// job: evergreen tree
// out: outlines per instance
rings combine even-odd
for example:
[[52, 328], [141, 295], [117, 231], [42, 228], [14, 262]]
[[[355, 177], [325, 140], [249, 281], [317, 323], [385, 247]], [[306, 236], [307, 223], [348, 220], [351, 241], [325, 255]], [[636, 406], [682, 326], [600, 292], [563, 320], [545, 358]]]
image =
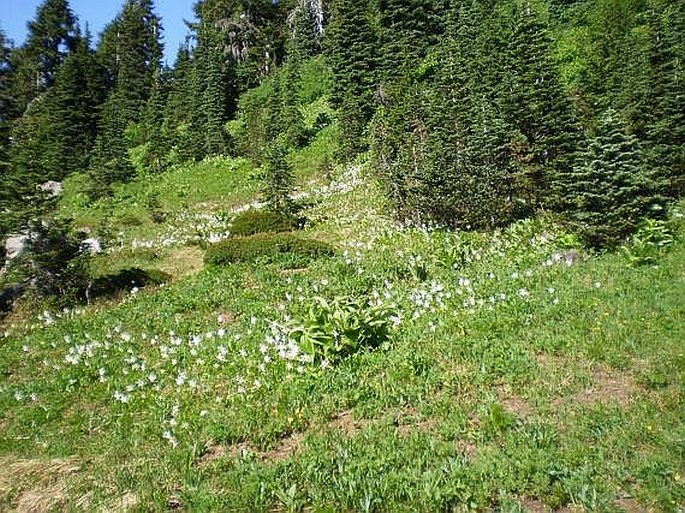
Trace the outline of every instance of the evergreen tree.
[[[9, 146], [9, 139], [11, 124], [12, 114], [14, 110], [14, 100], [11, 93], [9, 80], [12, 69], [11, 70], [10, 58], [11, 50], [6, 39], [4, 32], [0, 29], [0, 190], [5, 177], [9, 170], [8, 154]], [[0, 192], [0, 209], [5, 199]]]
[[89, 38], [87, 37], [80, 41], [76, 49], [67, 58], [55, 77], [54, 85], [46, 94], [46, 118], [47, 126], [43, 152], [45, 156], [44, 178], [60, 181], [73, 172], [87, 170], [90, 152], [95, 141], [98, 120], [97, 111], [105, 96], [105, 82], [104, 71], [97, 61], [88, 44]]
[[288, 35], [286, 20], [288, 9], [288, 2], [256, 0], [201, 0], [195, 6], [196, 15], [200, 21], [197, 26], [213, 27], [219, 31], [222, 55], [226, 55], [233, 65], [236, 81], [236, 91], [240, 93], [259, 84], [261, 80], [271, 74], [283, 60], [285, 53], [285, 47]]
[[613, 247], [633, 231], [641, 219], [655, 213], [655, 208], [662, 203], [653, 174], [648, 173], [637, 137], [627, 133], [622, 122], [614, 111], [610, 111], [603, 117], [578, 166], [560, 175], [557, 185], [563, 189], [565, 214], [571, 225], [575, 227], [593, 247]]
[[685, 194], [685, 64], [685, 8], [680, 3], [661, 16], [655, 15], [651, 16], [652, 26], [652, 38], [650, 52], [652, 75], [649, 93], [653, 99], [648, 112], [645, 138], [648, 146], [647, 152], [650, 164], [658, 170], [664, 182], [664, 193], [673, 198], [677, 198]]
[[93, 194], [106, 194], [110, 184], [116, 181], [126, 181], [133, 176], [134, 170], [128, 158], [129, 143], [125, 130], [131, 125], [140, 121], [159, 69], [162, 52], [160, 21], [153, 11], [154, 7], [152, 0], [128, 0], [115, 21], [107, 30], [108, 34], [104, 36], [102, 42], [115, 52], [114, 67], [115, 77], [113, 90], [103, 105], [98, 135], [91, 161], [91, 173], [94, 183]]
[[574, 154], [579, 144], [581, 133], [571, 104], [560, 84], [557, 71], [550, 57], [551, 45], [547, 28], [528, 0], [524, 0], [522, 7], [515, 6], [513, 14], [513, 25], [507, 55], [507, 67], [504, 78], [504, 89], [501, 93], [501, 100], [506, 120], [518, 131], [515, 141], [520, 159], [519, 164], [524, 171], [529, 187], [532, 202], [537, 205], [550, 205], [559, 200], [551, 197], [551, 185], [557, 172], [562, 172], [572, 164]]
[[78, 31], [76, 18], [70, 8], [67, 0], [46, 0], [38, 7], [35, 19], [29, 22], [27, 40], [20, 50], [13, 53], [13, 94], [16, 100], [19, 113], [23, 112], [31, 101], [51, 86], [58, 70], [69, 54], [76, 48], [80, 36]]
[[331, 19], [327, 29], [327, 44], [326, 53], [334, 75], [334, 89], [331, 98], [333, 105], [339, 109], [342, 153], [349, 158], [366, 149], [367, 145], [365, 130], [375, 110], [374, 94], [376, 89], [376, 79], [375, 75], [377, 67], [376, 48], [376, 36], [369, 19], [369, 2], [354, 0], [333, 0]]
[[145, 147], [145, 165], [146, 169], [153, 173], [160, 173], [164, 168], [164, 159], [169, 149], [164, 131], [165, 82], [160, 69], [156, 71], [151, 92], [146, 104], [142, 117], [142, 135], [143, 139], [141, 142]]
[[292, 211], [293, 205], [290, 196], [294, 183], [294, 176], [290, 165], [287, 160], [287, 148], [281, 138], [276, 138], [271, 144], [268, 150], [267, 159], [263, 174], [263, 194], [268, 208], [274, 211], [283, 213]]
[[405, 72], [407, 67], [425, 57], [429, 49], [437, 43], [444, 29], [442, 15], [446, 6], [444, 1], [424, 0], [379, 0], [378, 4], [379, 32], [379, 44], [381, 59], [379, 66], [379, 80], [386, 83], [394, 81]]
[[287, 47], [288, 53], [288, 62], [300, 63], [320, 52], [323, 33], [323, 21], [324, 17], [322, 0], [298, 0], [296, 7], [292, 10], [288, 17], [288, 22], [291, 32], [289, 43]]
[[186, 43], [179, 48], [175, 64], [170, 74], [168, 89], [164, 110], [163, 133], [171, 153], [169, 157], [173, 160], [181, 162], [193, 160], [201, 156], [199, 150], [196, 154], [193, 150], [193, 131], [191, 127], [191, 122], [193, 117], [194, 91], [194, 64], [188, 44]]
[[185, 84], [191, 92], [191, 99], [186, 106], [189, 110], [189, 131], [191, 153], [197, 158], [212, 155], [227, 154], [230, 150], [230, 141], [224, 125], [235, 110], [235, 79], [233, 63], [225, 59], [222, 52], [222, 34], [211, 25], [202, 22], [197, 28], [197, 44], [193, 56], [192, 65]]

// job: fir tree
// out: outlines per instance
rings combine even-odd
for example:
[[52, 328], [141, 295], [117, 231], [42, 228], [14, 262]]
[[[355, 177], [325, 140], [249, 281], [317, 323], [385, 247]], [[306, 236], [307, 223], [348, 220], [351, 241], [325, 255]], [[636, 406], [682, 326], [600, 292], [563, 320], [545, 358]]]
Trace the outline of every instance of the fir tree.
[[652, 78], [649, 93], [653, 99], [648, 113], [645, 138], [647, 143], [649, 162], [659, 173], [664, 183], [663, 193], [673, 198], [677, 198], [685, 194], [685, 64], [685, 6], [676, 5], [662, 17], [656, 15], [652, 16], [652, 39], [650, 49], [650, 58], [652, 69]]
[[103, 43], [107, 42], [108, 47], [115, 52], [115, 74], [114, 89], [103, 105], [98, 135], [91, 161], [91, 174], [94, 186], [92, 190], [94, 194], [105, 194], [112, 182], [129, 180], [133, 176], [134, 170], [128, 158], [128, 142], [125, 131], [131, 124], [139, 122], [152, 89], [156, 74], [159, 70], [162, 53], [160, 21], [154, 13], [153, 0], [128, 0], [119, 16], [108, 29], [109, 35], [103, 38]]
[[146, 104], [142, 117], [142, 129], [143, 141], [140, 142], [146, 146], [145, 155], [145, 164], [147, 169], [153, 173], [158, 173], [162, 171], [164, 167], [164, 158], [169, 150], [164, 130], [165, 85], [161, 70], [157, 70], [155, 74], [151, 92]]
[[188, 85], [191, 92], [191, 100], [189, 104], [190, 133], [192, 152], [198, 159], [208, 155], [226, 154], [230, 149], [229, 139], [224, 127], [226, 122], [234, 111], [235, 93], [234, 87], [235, 83], [232, 65], [224, 59], [221, 49], [221, 34], [213, 26], [203, 23], [197, 28], [198, 42], [193, 56], [192, 67], [188, 80]]
[[323, 8], [321, 0], [316, 1], [310, 0], [298, 0], [297, 4], [288, 17], [288, 22], [291, 32], [288, 47], [288, 62], [300, 63], [320, 52], [323, 33]]
[[201, 157], [201, 150], [194, 151], [193, 142], [193, 131], [191, 125], [194, 111], [195, 96], [194, 79], [195, 75], [194, 64], [188, 44], [186, 43], [179, 48], [175, 64], [170, 73], [168, 89], [164, 111], [163, 131], [165, 140], [168, 145], [170, 153], [168, 157], [173, 161], [184, 162], [194, 160]]
[[568, 220], [583, 236], [590, 245], [597, 247], [613, 247], [633, 231], [641, 219], [654, 213], [662, 201], [658, 194], [658, 185], [647, 170], [639, 142], [636, 137], [627, 133], [623, 123], [614, 111], [609, 111], [603, 118], [580, 161], [579, 165], [560, 175], [557, 185], [563, 188], [565, 211]]
[[327, 57], [334, 74], [334, 88], [331, 101], [339, 109], [342, 153], [349, 158], [366, 149], [367, 145], [365, 130], [374, 112], [375, 106], [374, 94], [376, 87], [375, 73], [377, 68], [376, 47], [376, 37], [369, 20], [369, 6], [367, 1], [347, 0], [333, 0], [331, 19], [327, 31]]
[[[8, 45], [4, 32], [0, 29], [0, 189], [2, 189], [2, 183], [9, 169], [8, 155], [9, 145], [9, 139], [11, 124], [12, 114], [14, 110], [14, 100], [11, 93], [9, 80], [12, 69], [11, 68], [10, 59], [11, 49]], [[0, 193], [0, 206], [4, 202], [3, 195], [4, 194]]]
[[76, 48], [79, 38], [76, 18], [70, 8], [67, 0], [46, 0], [38, 7], [35, 19], [29, 22], [27, 40], [20, 50], [13, 53], [13, 94], [16, 100], [19, 113], [23, 112], [31, 101], [51, 86], [58, 70], [70, 52]]
[[282, 138], [276, 138], [271, 144], [268, 150], [267, 159], [264, 169], [263, 176], [263, 195], [268, 208], [273, 211], [285, 213], [292, 211], [293, 205], [290, 196], [294, 183], [294, 176], [290, 165], [287, 160], [287, 150]]
[[557, 71], [550, 57], [550, 41], [547, 28], [531, 5], [529, 0], [525, 0], [520, 8], [515, 8], [513, 15], [513, 26], [507, 54], [507, 67], [504, 78], [504, 88], [501, 93], [503, 110], [507, 120], [518, 132], [515, 142], [520, 166], [525, 172], [533, 205], [552, 205], [559, 200], [551, 197], [551, 185], [557, 172], [562, 172], [570, 166], [582, 136], [572, 106], [560, 84]]
[[395, 80], [406, 71], [407, 67], [425, 57], [429, 49], [437, 43], [444, 29], [441, 16], [445, 8], [444, 1], [424, 0], [379, 0], [378, 4], [379, 32], [379, 44], [381, 59], [379, 66], [379, 81], [387, 83]]
[[47, 126], [44, 152], [46, 156], [45, 178], [60, 181], [73, 172], [87, 170], [89, 155], [95, 140], [98, 120], [97, 111], [105, 96], [105, 84], [104, 71], [98, 63], [88, 44], [89, 38], [85, 37], [66, 60], [56, 75], [53, 87], [46, 94]]

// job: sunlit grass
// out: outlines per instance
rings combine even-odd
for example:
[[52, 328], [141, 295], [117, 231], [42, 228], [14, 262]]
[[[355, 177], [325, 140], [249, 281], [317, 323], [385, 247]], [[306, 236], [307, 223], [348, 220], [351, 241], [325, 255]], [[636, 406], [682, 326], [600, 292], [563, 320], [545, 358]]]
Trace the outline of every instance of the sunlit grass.
[[[337, 169], [326, 183], [302, 180], [304, 214], [311, 220], [303, 235], [335, 243], [338, 253], [294, 270], [277, 262], [200, 269], [201, 247], [185, 241], [166, 246], [156, 237], [150, 248], [129, 246], [147, 227], [122, 227], [127, 248], [99, 257], [100, 270], [133, 266], [167, 269], [176, 279], [162, 287], [124, 291], [119, 298], [74, 311], [42, 313], [0, 332], [0, 455], [25, 466], [3, 465], [0, 471], [0, 508], [16, 507], [50, 482], [64, 485], [41, 503], [53, 508], [164, 511], [178, 506], [193, 511], [301, 510], [402, 511], [558, 509], [567, 506], [607, 512], [633, 508], [675, 512], [685, 503], [683, 377], [685, 370], [685, 245], [681, 237], [654, 267], [630, 268], [623, 254], [589, 256], [569, 267], [554, 256], [568, 249], [574, 240], [547, 219], [522, 221], [507, 229], [486, 234], [450, 232], [398, 225], [388, 214], [367, 168]], [[303, 322], [316, 298], [350, 297], [387, 309], [392, 328], [388, 345], [358, 351], [329, 366], [288, 345], [286, 327]], [[111, 205], [116, 219], [134, 205], [134, 199], [157, 190], [163, 211], [216, 214], [257, 199], [249, 168], [219, 161], [129, 186], [130, 197]], [[231, 176], [235, 187], [199, 184], [226, 179], [229, 169], [246, 176]], [[76, 211], [78, 220], [100, 215], [98, 205]], [[173, 192], [182, 182], [190, 192], [182, 199]], [[158, 235], [175, 225], [158, 222]]]

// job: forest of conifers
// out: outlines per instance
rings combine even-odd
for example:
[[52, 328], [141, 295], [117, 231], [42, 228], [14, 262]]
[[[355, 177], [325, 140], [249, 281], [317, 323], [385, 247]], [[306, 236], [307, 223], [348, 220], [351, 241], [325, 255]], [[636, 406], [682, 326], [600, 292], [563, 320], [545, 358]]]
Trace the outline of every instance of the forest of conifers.
[[[52, 206], [38, 185], [79, 173], [84, 192], [94, 199], [110, 195], [114, 184], [215, 155], [243, 155], [262, 166], [272, 204], [286, 209], [290, 183], [284, 155], [309, 141], [313, 130], [338, 122], [337, 159], [344, 163], [367, 154], [399, 217], [458, 228], [488, 229], [543, 210], [555, 213], [593, 247], [611, 247], [621, 242], [644, 217], [661, 217], [684, 191], [685, 137], [683, 66], [685, 59], [685, 4], [671, 0], [220, 0], [200, 0], [194, 6], [196, 19], [188, 23], [188, 37], [171, 68], [162, 64], [164, 30], [151, 0], [127, 0], [114, 20], [97, 37], [88, 32], [86, 20], [78, 20], [66, 0], [44, 0], [30, 24], [26, 42], [17, 48], [0, 32], [0, 235], [19, 232], [35, 219], [49, 217]], [[303, 124], [303, 109], [315, 97], [331, 105], [309, 129]]]

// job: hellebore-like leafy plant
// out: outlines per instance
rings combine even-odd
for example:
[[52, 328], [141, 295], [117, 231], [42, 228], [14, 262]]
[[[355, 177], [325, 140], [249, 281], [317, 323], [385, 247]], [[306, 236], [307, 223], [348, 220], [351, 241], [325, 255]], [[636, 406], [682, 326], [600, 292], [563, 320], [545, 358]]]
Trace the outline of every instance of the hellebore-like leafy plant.
[[289, 336], [309, 357], [325, 366], [366, 348], [375, 348], [389, 342], [392, 310], [385, 306], [370, 306], [365, 300], [348, 297], [336, 298], [330, 301], [320, 297], [315, 297], [307, 315], [302, 322], [293, 324], [290, 329]]

